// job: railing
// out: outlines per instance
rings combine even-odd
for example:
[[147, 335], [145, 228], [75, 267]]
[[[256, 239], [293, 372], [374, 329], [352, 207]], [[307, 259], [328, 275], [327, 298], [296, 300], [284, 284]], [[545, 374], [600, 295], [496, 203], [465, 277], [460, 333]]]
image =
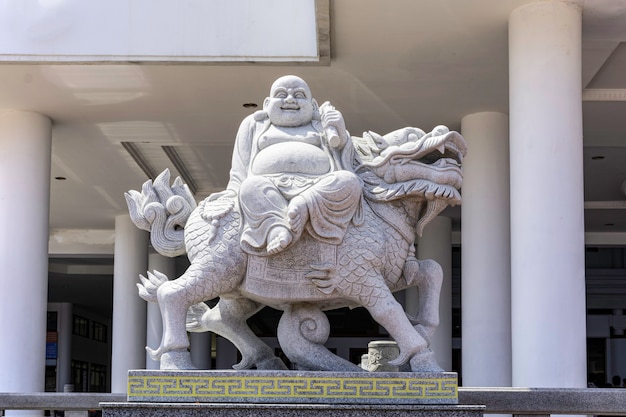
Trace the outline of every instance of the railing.
[[616, 388], [556, 389], [536, 388], [465, 388], [459, 387], [459, 404], [482, 404], [486, 406], [485, 414], [511, 414], [519, 416], [527, 415], [544, 416], [555, 414], [588, 415], [626, 415], [626, 389]]
[[[517, 416], [545, 416], [555, 414], [590, 415], [626, 415], [626, 389], [614, 388], [565, 389], [517, 388], [469, 388], [459, 387], [459, 404], [468, 405], [486, 405], [485, 414], [511, 414]], [[65, 417], [86, 417], [90, 410], [101, 410], [100, 402], [126, 402], [126, 394], [86, 393], [34, 393], [28, 394], [0, 393], [0, 414], [4, 414], [2, 410], [54, 410], [65, 411]]]
[[95, 393], [0, 393], [0, 415], [4, 415], [4, 410], [50, 410], [53, 417], [52, 411], [64, 411], [64, 417], [87, 417], [90, 411], [101, 410], [100, 402], [122, 402], [126, 401], [127, 396], [123, 394]]

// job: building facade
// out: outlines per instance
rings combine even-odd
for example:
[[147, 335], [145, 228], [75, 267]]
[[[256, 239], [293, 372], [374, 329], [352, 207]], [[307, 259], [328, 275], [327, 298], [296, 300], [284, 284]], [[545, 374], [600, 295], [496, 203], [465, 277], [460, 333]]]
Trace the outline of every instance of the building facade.
[[[463, 206], [449, 209], [431, 223], [417, 243], [417, 257], [438, 259], [446, 273], [441, 306], [442, 323], [433, 344], [443, 368], [459, 371], [464, 386], [584, 387], [595, 373], [605, 382], [621, 372], [625, 377], [626, 227], [624, 184], [626, 176], [626, 6], [619, 0], [586, 1], [478, 0], [455, 2], [401, 0], [384, 4], [367, 0], [235, 1], [222, 4], [194, 0], [89, 2], [50, 0], [0, 4], [0, 219], [6, 227], [0, 239], [1, 279], [0, 312], [0, 392], [28, 392], [65, 389], [126, 392], [126, 370], [157, 366], [145, 355], [145, 345], [158, 346], [160, 315], [136, 295], [137, 276], [155, 268], [173, 278], [185, 268], [185, 258], [170, 259], [151, 253], [147, 234], [131, 224], [122, 195], [167, 168], [184, 179], [199, 200], [225, 187], [238, 122], [262, 104], [274, 79], [290, 73], [306, 78], [320, 103], [329, 100], [342, 112], [351, 133], [372, 130], [383, 134], [408, 125], [430, 130], [440, 123], [463, 133], [470, 150], [464, 162]], [[337, 330], [329, 345], [345, 358], [356, 359], [370, 340], [387, 336], [358, 312], [334, 314]], [[224, 340], [207, 334], [191, 336], [193, 358], [201, 367], [225, 367], [237, 362], [237, 352]], [[276, 317], [270, 310], [254, 324], [255, 330], [274, 345], [271, 328]], [[417, 308], [414, 290], [398, 295], [410, 313]], [[360, 326], [340, 329], [348, 314]]]

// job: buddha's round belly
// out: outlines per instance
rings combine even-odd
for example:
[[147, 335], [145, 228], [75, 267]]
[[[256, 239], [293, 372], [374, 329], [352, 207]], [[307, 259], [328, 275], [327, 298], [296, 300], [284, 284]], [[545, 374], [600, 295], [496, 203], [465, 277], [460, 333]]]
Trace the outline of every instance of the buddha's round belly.
[[327, 155], [318, 147], [310, 144], [299, 142], [283, 142], [267, 147], [259, 152], [252, 163], [251, 172], [256, 175], [284, 173], [297, 173], [315, 175], [320, 175], [330, 172], [330, 163]]

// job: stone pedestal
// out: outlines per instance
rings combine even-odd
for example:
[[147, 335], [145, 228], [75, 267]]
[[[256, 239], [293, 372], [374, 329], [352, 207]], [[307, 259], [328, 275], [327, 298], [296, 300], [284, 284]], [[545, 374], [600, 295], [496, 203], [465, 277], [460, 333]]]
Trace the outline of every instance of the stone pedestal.
[[168, 417], [173, 414], [184, 417], [214, 416], [297, 417], [337, 416], [346, 417], [404, 416], [453, 417], [482, 417], [484, 406], [458, 406], [457, 374], [452, 372], [430, 373], [396, 372], [321, 372], [299, 371], [169, 371], [135, 370], [128, 373], [128, 403], [102, 403], [103, 417], [140, 417], [144, 415], [154, 417]]
[[128, 402], [188, 403], [277, 403], [324, 404], [328, 403], [347, 404], [426, 404], [453, 405], [458, 403], [457, 374], [452, 372], [430, 373], [398, 372], [324, 372], [302, 371], [238, 371], [220, 370], [198, 371], [170, 371], [130, 370], [128, 378]]
[[174, 415], [178, 417], [247, 417], [251, 416], [260, 417], [381, 417], [483, 417], [484, 406], [474, 406], [442, 405], [438, 406], [418, 405], [376, 405], [346, 404], [258, 404], [232, 403], [175, 404], [151, 403], [102, 403], [103, 417], [170, 417]]

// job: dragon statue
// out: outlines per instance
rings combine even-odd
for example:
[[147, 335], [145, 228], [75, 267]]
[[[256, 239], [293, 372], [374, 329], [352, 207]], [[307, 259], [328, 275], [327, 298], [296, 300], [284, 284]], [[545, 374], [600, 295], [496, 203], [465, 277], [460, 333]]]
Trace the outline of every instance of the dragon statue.
[[[144, 183], [141, 192], [132, 190], [125, 194], [131, 218], [137, 227], [151, 232], [152, 246], [166, 257], [187, 254], [191, 265], [179, 278], [171, 280], [159, 271], [148, 272], [138, 285], [140, 298], [158, 304], [163, 318], [163, 337], [158, 349], [146, 348], [162, 369], [192, 369], [187, 332], [214, 332], [230, 340], [241, 351], [242, 359], [234, 369], [285, 369], [283, 362], [249, 329], [246, 320], [266, 306], [283, 311], [277, 330], [278, 341], [288, 359], [304, 370], [363, 371], [360, 367], [331, 353], [323, 346], [329, 336], [330, 326], [324, 311], [337, 308], [363, 306], [397, 343], [401, 354], [391, 364], [405, 364], [413, 371], [441, 371], [428, 344], [439, 322], [438, 312], [442, 270], [434, 260], [416, 260], [414, 244], [426, 224], [448, 206], [460, 205], [462, 178], [461, 161], [467, 150], [461, 134], [440, 126], [428, 133], [412, 126], [383, 135], [367, 131], [360, 137], [349, 136], [338, 112], [328, 104], [318, 107], [305, 83], [298, 78], [294, 88], [284, 80], [275, 85], [262, 110], [244, 120], [236, 141], [230, 185], [226, 191], [214, 194], [197, 204], [187, 186], [177, 177], [170, 186], [170, 174], [167, 169], [154, 180]], [[245, 136], [258, 138], [259, 144], [272, 135], [267, 119], [274, 123], [271, 100], [278, 101], [280, 109], [286, 114], [312, 103], [313, 109], [306, 122], [283, 121], [284, 129], [274, 132], [278, 139], [296, 129], [297, 137], [326, 152], [341, 150], [328, 170], [339, 175], [322, 175], [312, 183], [286, 197], [271, 197], [279, 202], [285, 199], [282, 214], [284, 222], [270, 228], [268, 234], [244, 244], [244, 233], [256, 231], [247, 213], [254, 213], [256, 201], [244, 195], [246, 187], [263, 193], [258, 181], [266, 181], [258, 166], [269, 169], [274, 166], [268, 163], [254, 165], [246, 159], [262, 160], [262, 149], [254, 157], [256, 142], [242, 145]], [[408, 316], [391, 293], [414, 286], [419, 288], [420, 303], [417, 317]], [[324, 205], [331, 207], [331, 221], [339, 225], [329, 238], [324, 236], [326, 226], [316, 229], [317, 207]], [[330, 202], [324, 194], [329, 185], [338, 184], [341, 198]], [[254, 179], [254, 188], [246, 186], [245, 174]], [[204, 302], [218, 297], [218, 303], [212, 309]], [[320, 125], [304, 136], [302, 126], [312, 126]], [[287, 144], [285, 140], [276, 139], [272, 148]], [[336, 222], [333, 213], [339, 213], [346, 218]], [[251, 127], [263, 124], [260, 135]], [[283, 184], [267, 183], [272, 191]], [[280, 167], [284, 172], [290, 165], [281, 162]], [[300, 154], [311, 158], [307, 147]], [[310, 169], [300, 162], [299, 170]], [[268, 196], [284, 195], [271, 191]], [[237, 164], [246, 168], [238, 171]]]

